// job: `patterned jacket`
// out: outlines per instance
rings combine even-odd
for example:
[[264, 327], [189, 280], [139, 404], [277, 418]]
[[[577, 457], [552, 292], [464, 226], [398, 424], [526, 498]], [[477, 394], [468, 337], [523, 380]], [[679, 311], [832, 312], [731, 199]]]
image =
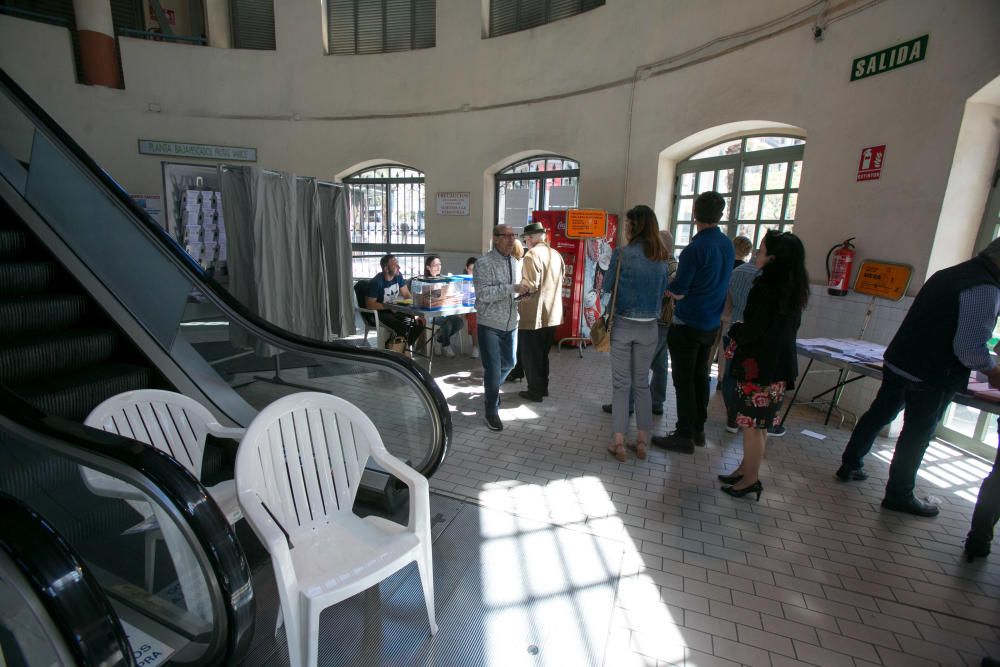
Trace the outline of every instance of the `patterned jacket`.
[[478, 324], [503, 331], [512, 331], [518, 328], [519, 315], [513, 285], [520, 282], [521, 262], [510, 256], [505, 257], [494, 249], [476, 261], [474, 268], [474, 284], [476, 296], [476, 308]]

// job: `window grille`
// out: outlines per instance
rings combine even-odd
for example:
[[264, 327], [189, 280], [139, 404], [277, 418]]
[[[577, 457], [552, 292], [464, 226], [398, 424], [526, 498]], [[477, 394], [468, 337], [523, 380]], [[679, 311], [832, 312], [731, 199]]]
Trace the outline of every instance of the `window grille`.
[[422, 172], [400, 165], [381, 165], [358, 172], [342, 180], [348, 189], [353, 260], [351, 265], [355, 279], [371, 277], [379, 271], [378, 258], [388, 251], [398, 255], [405, 278], [409, 278], [422, 271], [422, 259], [425, 243], [425, 178]]
[[516, 228], [522, 227], [530, 222], [532, 211], [574, 208], [578, 206], [580, 170], [579, 163], [561, 156], [550, 155], [532, 157], [508, 166], [496, 175], [494, 224], [506, 224]]
[[241, 49], [276, 50], [276, 45], [274, 23], [274, 5], [273, 0], [230, 0], [230, 17], [232, 28], [232, 36], [233, 48]]
[[490, 0], [490, 37], [495, 37], [532, 28], [588, 11], [604, 5], [606, 0]]

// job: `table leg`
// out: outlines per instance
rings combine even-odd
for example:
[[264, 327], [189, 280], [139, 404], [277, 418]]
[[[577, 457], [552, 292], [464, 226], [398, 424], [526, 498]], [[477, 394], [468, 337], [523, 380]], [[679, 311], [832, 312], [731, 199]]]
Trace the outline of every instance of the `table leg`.
[[794, 404], [798, 394], [811, 368], [811, 366], [814, 360], [810, 358], [806, 368], [799, 381], [794, 392], [791, 400], [787, 406], [779, 426], [783, 426], [791, 409]]
[[844, 382], [845, 369], [840, 369], [838, 373], [838, 377], [835, 390], [830, 402], [824, 423], [824, 426], [828, 425], [834, 408], [839, 400]]

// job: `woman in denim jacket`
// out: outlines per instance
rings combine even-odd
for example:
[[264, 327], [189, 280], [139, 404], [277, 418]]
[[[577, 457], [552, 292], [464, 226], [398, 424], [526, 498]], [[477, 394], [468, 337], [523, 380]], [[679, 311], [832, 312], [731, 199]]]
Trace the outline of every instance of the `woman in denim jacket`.
[[[613, 397], [612, 410], [613, 443], [608, 449], [620, 463], [626, 461], [625, 434], [628, 427], [628, 408], [630, 387], [633, 394], [638, 434], [636, 444], [630, 445], [639, 459], [645, 459], [652, 425], [651, 399], [648, 375], [658, 338], [657, 321], [668, 282], [668, 252], [660, 238], [657, 218], [649, 206], [639, 205], [626, 212], [628, 245], [614, 250], [606, 275], [612, 279], [604, 284], [604, 291], [610, 292], [614, 289], [617, 275], [618, 290], [615, 300], [611, 350]], [[622, 270], [618, 276], [619, 261]]]

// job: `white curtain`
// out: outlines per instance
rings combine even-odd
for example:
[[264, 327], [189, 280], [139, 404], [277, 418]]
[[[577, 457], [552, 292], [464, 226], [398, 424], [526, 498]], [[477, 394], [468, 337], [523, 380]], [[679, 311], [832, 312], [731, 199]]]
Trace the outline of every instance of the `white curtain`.
[[230, 291], [253, 311], [277, 326], [306, 337], [323, 340], [353, 332], [353, 308], [349, 307], [351, 290], [350, 267], [351, 250], [342, 195], [337, 194], [342, 188], [319, 184], [313, 179], [251, 167], [221, 167], [224, 212], [229, 242]]

